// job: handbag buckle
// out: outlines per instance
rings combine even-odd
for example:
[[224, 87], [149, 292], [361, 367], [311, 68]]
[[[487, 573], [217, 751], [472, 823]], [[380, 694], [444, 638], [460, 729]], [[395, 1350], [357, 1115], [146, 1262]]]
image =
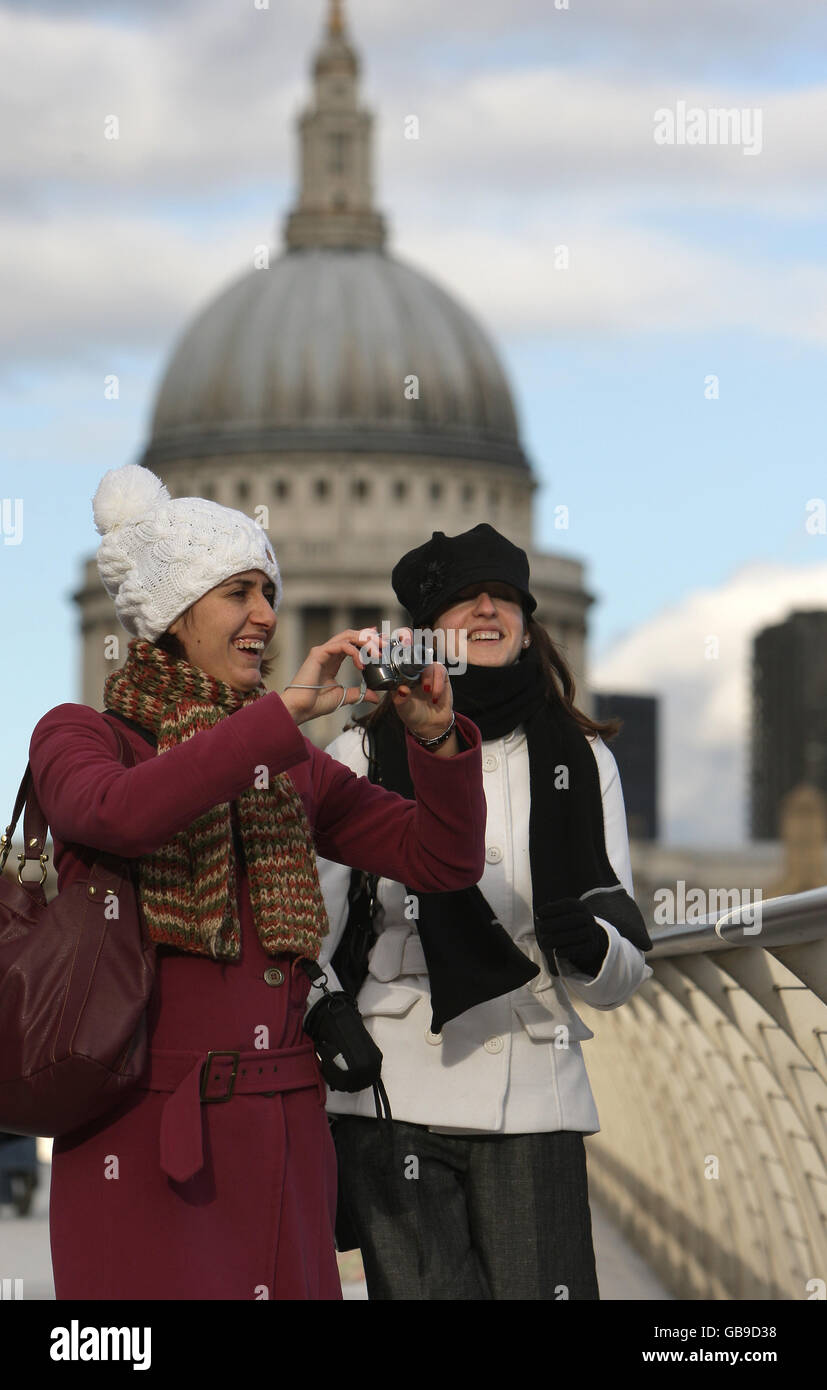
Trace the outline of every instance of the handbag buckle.
[[[39, 861], [41, 868], [41, 876], [38, 882], [38, 886], [42, 886], [45, 882], [47, 877], [47, 869], [46, 867], [49, 857], [45, 852], [40, 854]], [[27, 861], [25, 853], [18, 854], [19, 867], [17, 873], [17, 881], [22, 887], [25, 882], [34, 882], [34, 880], [24, 880], [22, 876], [23, 869]], [[2, 864], [5, 865], [5, 857]]]
[[[208, 1052], [203, 1069], [200, 1090], [200, 1098], [202, 1102], [211, 1103], [219, 1103], [230, 1100], [233, 1094], [240, 1058], [240, 1052], [227, 1050], [212, 1050]], [[213, 1059], [219, 1057], [228, 1057], [234, 1060], [226, 1092], [217, 1096], [207, 1096], [206, 1091], [210, 1083], [210, 1070]]]

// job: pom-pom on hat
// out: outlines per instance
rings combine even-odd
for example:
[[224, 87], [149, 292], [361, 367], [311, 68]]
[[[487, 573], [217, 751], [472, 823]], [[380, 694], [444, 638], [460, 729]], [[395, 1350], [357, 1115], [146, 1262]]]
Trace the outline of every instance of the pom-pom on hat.
[[128, 633], [154, 642], [191, 604], [232, 575], [256, 568], [266, 573], [276, 586], [274, 608], [278, 608], [282, 594], [281, 578], [273, 547], [261, 526], [243, 513], [202, 498], [172, 498], [162, 480], [144, 466], [129, 464], [108, 471], [100, 482], [92, 502], [95, 526], [103, 538], [97, 554], [97, 566], [106, 591], [114, 600], [117, 617]]
[[398, 599], [411, 615], [415, 626], [421, 628], [430, 625], [436, 616], [447, 607], [457, 593], [476, 582], [506, 583], [520, 592], [526, 617], [530, 616], [538, 605], [529, 588], [529, 564], [527, 554], [485, 522], [466, 532], [452, 538], [440, 531], [434, 531], [430, 540], [403, 556], [392, 571], [391, 582]]

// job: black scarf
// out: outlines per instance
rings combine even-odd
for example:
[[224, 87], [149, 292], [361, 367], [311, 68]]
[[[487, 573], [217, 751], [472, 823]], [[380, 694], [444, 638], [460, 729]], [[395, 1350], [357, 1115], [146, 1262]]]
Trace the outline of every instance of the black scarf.
[[[563, 897], [581, 897], [592, 914], [604, 918], [643, 951], [652, 946], [640, 909], [619, 882], [606, 853], [599, 770], [584, 732], [558, 699], [546, 698], [539, 653], [532, 644], [514, 664], [504, 667], [469, 666], [463, 675], [451, 677], [455, 709], [475, 721], [484, 741], [503, 737], [522, 723], [526, 732], [530, 773], [529, 851], [534, 909]], [[477, 886], [459, 892], [419, 894], [418, 929], [429, 974], [432, 1008], [432, 1032], [473, 1006], [515, 990], [539, 973], [538, 967], [523, 954], [497, 919]], [[404, 727], [399, 720], [388, 716], [371, 729], [382, 784], [413, 800], [414, 793], [407, 762]]]

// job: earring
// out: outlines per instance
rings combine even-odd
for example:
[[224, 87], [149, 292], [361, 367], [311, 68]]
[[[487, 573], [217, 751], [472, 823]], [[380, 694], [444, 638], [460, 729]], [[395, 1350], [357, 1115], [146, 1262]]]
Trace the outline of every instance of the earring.
[[525, 637], [522, 643], [523, 647], [528, 647], [531, 641], [530, 637]]

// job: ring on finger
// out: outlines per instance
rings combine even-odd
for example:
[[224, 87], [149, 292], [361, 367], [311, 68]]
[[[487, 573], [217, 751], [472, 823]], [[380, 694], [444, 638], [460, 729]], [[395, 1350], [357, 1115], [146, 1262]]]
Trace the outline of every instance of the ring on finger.
[[[341, 686], [342, 691], [342, 695], [339, 702], [332, 712], [337, 712], [347, 701], [347, 696], [350, 688]], [[361, 703], [364, 699], [367, 689], [366, 683], [363, 676], [360, 687], [356, 704]]]

